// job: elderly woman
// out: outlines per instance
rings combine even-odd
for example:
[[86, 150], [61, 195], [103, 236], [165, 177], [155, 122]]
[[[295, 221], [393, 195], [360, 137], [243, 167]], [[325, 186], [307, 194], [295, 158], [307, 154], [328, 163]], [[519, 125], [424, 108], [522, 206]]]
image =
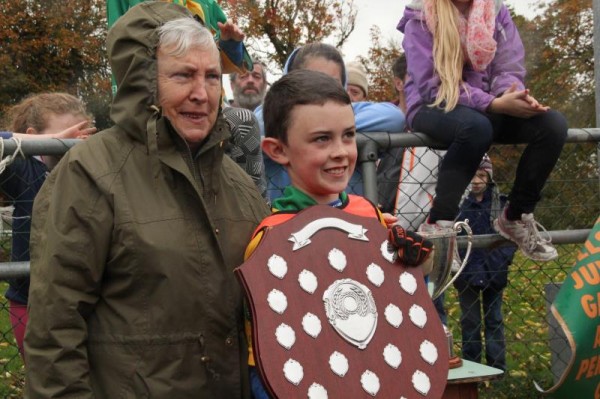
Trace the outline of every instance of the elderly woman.
[[119, 19], [108, 34], [108, 49], [118, 88], [110, 114], [116, 126], [98, 134], [70, 150], [43, 186], [33, 208], [30, 319], [26, 334], [27, 386], [29, 397], [77, 397], [236, 398], [249, 397], [241, 290], [231, 270], [242, 263], [244, 248], [257, 224], [269, 210], [249, 177], [223, 153], [223, 144], [228, 140], [229, 130], [221, 115], [221, 68], [217, 49], [210, 32], [193, 19], [185, 7], [163, 2], [149, 2], [136, 6]]

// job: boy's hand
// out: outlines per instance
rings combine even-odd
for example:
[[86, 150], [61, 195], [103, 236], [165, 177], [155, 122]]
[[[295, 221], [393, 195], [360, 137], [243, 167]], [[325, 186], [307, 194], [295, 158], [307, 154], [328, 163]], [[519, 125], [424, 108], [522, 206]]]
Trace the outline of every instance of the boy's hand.
[[390, 227], [388, 240], [397, 250], [398, 255], [401, 262], [409, 266], [419, 266], [428, 258], [431, 253], [433, 245], [431, 241], [425, 239], [420, 235], [412, 231], [407, 231], [398, 225]]
[[386, 227], [391, 228], [398, 220], [399, 219], [395, 216], [389, 213], [382, 213], [383, 220], [386, 224]]

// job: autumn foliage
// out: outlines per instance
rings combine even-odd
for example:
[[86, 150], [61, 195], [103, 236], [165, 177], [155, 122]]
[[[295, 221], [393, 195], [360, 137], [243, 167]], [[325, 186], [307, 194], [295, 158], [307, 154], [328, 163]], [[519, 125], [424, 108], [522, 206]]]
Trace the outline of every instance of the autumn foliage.
[[106, 96], [110, 96], [109, 87], [109, 75], [105, 47], [106, 25], [104, 0], [93, 0], [75, 3], [59, 1], [26, 1], [3, 1], [0, 10], [0, 112], [29, 94], [45, 91], [64, 91], [81, 96], [90, 104], [93, 112], [95, 107], [107, 108]]
[[255, 55], [265, 60], [276, 63], [281, 69], [284, 65], [286, 60], [296, 47], [312, 42], [327, 40], [331, 44], [339, 48], [344, 44], [354, 29], [356, 13], [354, 9], [352, 0], [222, 0], [218, 2], [226, 12], [246, 33], [248, 44]]
[[546, 10], [532, 21], [516, 20], [527, 51], [528, 86], [542, 102], [565, 113], [572, 127], [595, 127], [594, 92], [595, 83], [594, 76], [593, 33], [594, 29], [592, 2], [588, 0], [555, 0]]
[[368, 57], [362, 56], [360, 60], [367, 70], [369, 82], [369, 101], [391, 101], [397, 97], [392, 81], [393, 77], [392, 68], [393, 63], [402, 53], [400, 43], [389, 41], [385, 42], [385, 38], [381, 38], [381, 32], [379, 28], [375, 26], [371, 28], [370, 35], [372, 44], [369, 50]]
[[[20, 1], [3, 1], [0, 10], [0, 112], [29, 94], [44, 91], [62, 90], [81, 96], [88, 104], [104, 128], [107, 124], [106, 118], [110, 95], [110, 71], [105, 49], [106, 27], [105, 0], [92, 0], [76, 3], [54, 0], [40, 1], [24, 0]], [[532, 21], [514, 16], [527, 51], [528, 87], [541, 102], [564, 112], [567, 116], [571, 126], [586, 127], [595, 126], [594, 109], [593, 30], [592, 6], [590, 0], [555, 0]], [[241, 26], [247, 35], [246, 43], [252, 53], [280, 71], [291, 51], [307, 42], [324, 41], [341, 49], [354, 29], [357, 12], [352, 0], [218, 0], [227, 15]], [[389, 100], [395, 97], [391, 79], [391, 64], [401, 51], [401, 44], [382, 37], [378, 28], [373, 27], [370, 34], [372, 44], [368, 54], [359, 58], [368, 71], [371, 101]]]

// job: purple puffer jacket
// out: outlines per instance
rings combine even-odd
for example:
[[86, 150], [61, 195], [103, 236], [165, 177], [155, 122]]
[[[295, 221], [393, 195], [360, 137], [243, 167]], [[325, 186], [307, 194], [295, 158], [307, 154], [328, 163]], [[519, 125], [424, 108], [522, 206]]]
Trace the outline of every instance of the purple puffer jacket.
[[[494, 38], [497, 42], [497, 49], [495, 57], [485, 71], [480, 72], [474, 71], [470, 65], [466, 64], [463, 69], [463, 79], [465, 83], [466, 89], [461, 87], [460, 96], [458, 103], [484, 112], [495, 97], [500, 95], [516, 82], [518, 91], [524, 88], [525, 69], [524, 64], [524, 48], [516, 27], [506, 6], [501, 5], [497, 14]], [[406, 7], [402, 18], [396, 28], [404, 34], [403, 47], [406, 54], [408, 77], [405, 87], [408, 111], [407, 115], [410, 127], [414, 116], [423, 104], [432, 104], [436, 97], [440, 80], [435, 73], [433, 61], [433, 37], [426, 24], [422, 13], [419, 1], [413, 1], [412, 8]]]

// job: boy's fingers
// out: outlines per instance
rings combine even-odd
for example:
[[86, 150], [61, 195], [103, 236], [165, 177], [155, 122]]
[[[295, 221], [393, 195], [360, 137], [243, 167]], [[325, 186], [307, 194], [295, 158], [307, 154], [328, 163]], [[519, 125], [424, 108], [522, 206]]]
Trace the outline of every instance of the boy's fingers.
[[402, 263], [411, 266], [416, 266], [421, 264], [429, 255], [433, 245], [430, 241], [425, 239], [417, 233], [404, 230], [401, 226], [395, 225], [390, 228], [388, 234], [389, 240], [397, 250], [398, 256]]

